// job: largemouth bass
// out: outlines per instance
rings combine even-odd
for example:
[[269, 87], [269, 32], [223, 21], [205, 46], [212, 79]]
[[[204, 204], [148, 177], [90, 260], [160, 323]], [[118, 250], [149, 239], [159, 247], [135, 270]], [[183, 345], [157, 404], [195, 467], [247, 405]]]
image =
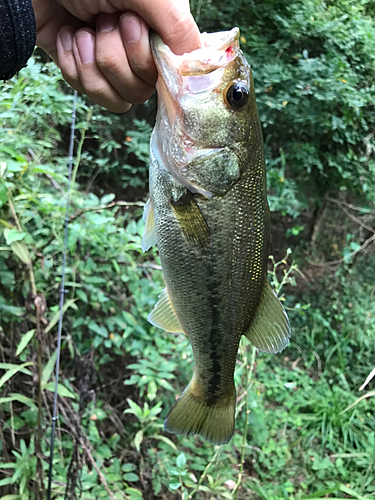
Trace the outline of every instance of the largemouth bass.
[[202, 48], [181, 56], [175, 56], [156, 34], [151, 34], [151, 45], [159, 76], [157, 81], [158, 107], [156, 123], [151, 139], [150, 160], [150, 199], [145, 208], [145, 231], [142, 247], [145, 252], [153, 243], [158, 246], [166, 287], [149, 318], [150, 323], [170, 332], [184, 332], [191, 342], [194, 358], [194, 373], [191, 381], [165, 419], [165, 430], [184, 435], [198, 434], [214, 444], [227, 443], [233, 435], [236, 395], [233, 377], [240, 337], [244, 334], [253, 345], [265, 352], [278, 353], [289, 343], [290, 329], [287, 314], [267, 281], [267, 264], [269, 240], [269, 211], [266, 194], [266, 176], [262, 132], [256, 105], [252, 72], [239, 46], [239, 29], [226, 32], [202, 34]]

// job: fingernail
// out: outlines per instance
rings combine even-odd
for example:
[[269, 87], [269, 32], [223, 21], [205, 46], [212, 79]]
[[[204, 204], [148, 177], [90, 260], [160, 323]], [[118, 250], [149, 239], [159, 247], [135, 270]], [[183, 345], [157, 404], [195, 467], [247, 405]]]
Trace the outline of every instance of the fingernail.
[[79, 54], [82, 64], [88, 64], [93, 62], [95, 58], [95, 43], [94, 36], [87, 32], [80, 32], [76, 37], [76, 41], [78, 49]]
[[140, 40], [142, 31], [141, 26], [139, 19], [135, 15], [129, 14], [123, 14], [120, 19], [122, 32], [124, 37], [125, 43], [130, 44], [138, 42]]
[[72, 37], [73, 39], [72, 33], [69, 29], [63, 28], [60, 33], [59, 35], [61, 43], [63, 47], [64, 51], [71, 51], [72, 49]]
[[104, 33], [112, 31], [115, 29], [118, 23], [118, 16], [116, 16], [112, 14], [106, 14], [102, 13], [98, 18], [97, 26], [97, 30], [101, 33]]

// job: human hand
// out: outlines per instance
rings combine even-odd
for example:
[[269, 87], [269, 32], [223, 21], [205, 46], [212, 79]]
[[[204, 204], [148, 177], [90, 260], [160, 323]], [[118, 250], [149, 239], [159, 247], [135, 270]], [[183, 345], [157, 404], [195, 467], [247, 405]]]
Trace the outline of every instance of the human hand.
[[200, 46], [199, 31], [190, 13], [188, 0], [57, 0], [32, 0], [37, 23], [37, 45], [49, 53], [60, 68], [64, 79], [76, 90], [88, 95], [92, 100], [113, 112], [122, 113], [128, 111], [132, 104], [142, 103], [150, 97], [153, 92], [157, 74], [150, 49], [148, 35], [149, 27], [155, 30], [176, 54], [192, 51]]

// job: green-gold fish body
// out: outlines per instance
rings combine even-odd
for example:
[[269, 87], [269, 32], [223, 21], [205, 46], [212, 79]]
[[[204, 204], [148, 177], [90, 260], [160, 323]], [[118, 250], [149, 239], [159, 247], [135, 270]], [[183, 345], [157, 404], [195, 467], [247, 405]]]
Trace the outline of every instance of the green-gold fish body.
[[267, 264], [269, 240], [269, 212], [266, 194], [266, 179], [262, 132], [257, 110], [251, 70], [238, 46], [239, 29], [228, 32], [202, 35], [202, 48], [182, 56], [174, 55], [156, 34], [151, 36], [151, 46], [159, 74], [157, 86], [159, 100], [157, 122], [151, 138], [150, 165], [150, 200], [145, 211], [146, 224], [143, 250], [156, 243], [159, 251], [166, 287], [149, 318], [153, 324], [171, 332], [185, 332], [191, 343], [195, 361], [193, 378], [166, 418], [165, 429], [178, 434], [198, 434], [216, 444], [228, 442], [233, 434], [236, 393], [233, 378], [239, 340], [245, 334], [254, 345], [265, 352], [278, 352], [288, 345], [290, 329], [285, 311], [267, 281]]

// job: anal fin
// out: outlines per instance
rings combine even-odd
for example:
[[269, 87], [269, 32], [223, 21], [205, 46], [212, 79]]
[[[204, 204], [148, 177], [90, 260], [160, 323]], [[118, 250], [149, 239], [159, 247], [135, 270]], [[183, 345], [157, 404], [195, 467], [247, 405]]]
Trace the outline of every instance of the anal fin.
[[173, 333], [177, 333], [184, 332], [177, 317], [170, 299], [166, 287], [159, 296], [159, 300], [152, 311], [148, 316], [148, 320], [151, 324], [164, 330]]
[[144, 207], [143, 220], [145, 224], [144, 232], [141, 247], [144, 253], [157, 243], [156, 238], [155, 224], [154, 217], [154, 211], [151, 199], [149, 198]]
[[248, 330], [244, 334], [253, 345], [262, 351], [270, 353], [276, 353], [281, 351], [288, 345], [290, 336], [290, 326], [288, 318], [284, 308], [267, 280], [266, 281], [262, 293], [260, 301], [254, 317]]

